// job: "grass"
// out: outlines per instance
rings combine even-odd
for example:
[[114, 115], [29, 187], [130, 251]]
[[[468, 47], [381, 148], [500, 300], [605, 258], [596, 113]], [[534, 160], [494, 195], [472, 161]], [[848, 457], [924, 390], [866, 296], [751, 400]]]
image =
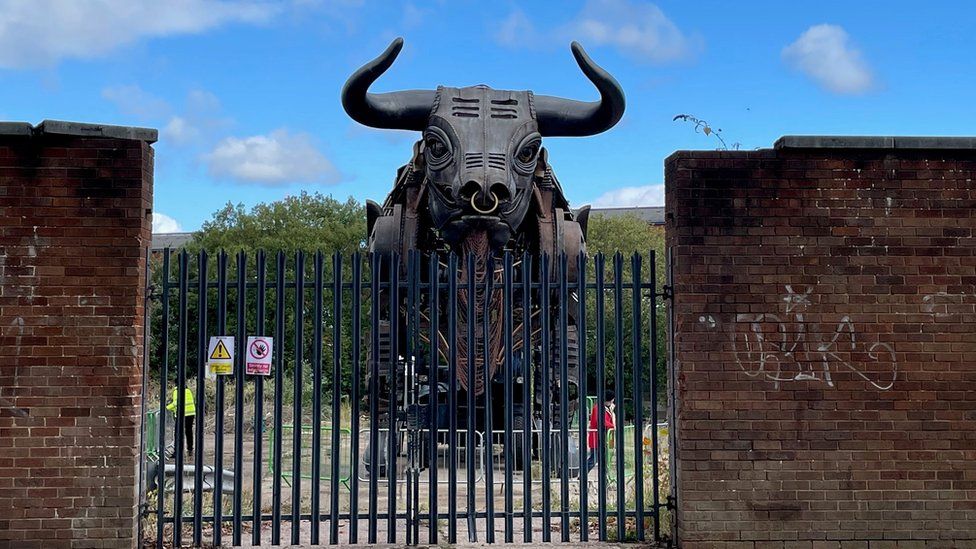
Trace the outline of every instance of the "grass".
[[[634, 476], [621, 485], [613, 482], [608, 483], [607, 502], [607, 541], [638, 541], [638, 525], [635, 517], [626, 517], [624, 537], [618, 540], [616, 509], [616, 489], [621, 488], [626, 490], [626, 508], [630, 510], [636, 507], [636, 484]], [[670, 490], [668, 465], [669, 453], [666, 443], [660, 447], [659, 464], [659, 487], [660, 501], [664, 503]], [[599, 521], [596, 494], [591, 490], [589, 500], [589, 514], [587, 526], [591, 539], [596, 539], [599, 529]], [[653, 501], [653, 464], [645, 459], [643, 492], [645, 508], [649, 508]], [[553, 526], [558, 528], [558, 510], [560, 506], [559, 479], [553, 479], [552, 492]], [[252, 485], [246, 481], [242, 489], [242, 515], [250, 515], [252, 507]], [[302, 514], [311, 511], [310, 483], [305, 479], [300, 502]], [[284, 517], [291, 514], [291, 488], [283, 484], [281, 512]], [[143, 518], [144, 530], [147, 538], [154, 538], [156, 530], [156, 515], [152, 513]], [[670, 511], [662, 509], [660, 515], [660, 532], [666, 536], [670, 531], [672, 518]], [[212, 515], [214, 510], [214, 499], [212, 491], [203, 495], [202, 515]], [[270, 488], [264, 486], [261, 513], [270, 514], [273, 510]], [[653, 540], [653, 518], [650, 513], [645, 518], [643, 527], [646, 540]], [[225, 517], [232, 514], [233, 497], [229, 494], [223, 494], [222, 512]], [[174, 495], [168, 492], [165, 497], [166, 516], [173, 516]], [[184, 515], [192, 515], [192, 493], [184, 493]], [[569, 507], [571, 511], [578, 511], [580, 507], [579, 493], [570, 493]], [[192, 539], [192, 520], [183, 522], [183, 540], [187, 541]], [[342, 489], [340, 500], [340, 511], [349, 511], [348, 490]], [[212, 539], [212, 525], [205, 523], [203, 527], [203, 538], [205, 542]], [[570, 531], [577, 536], [581, 525], [579, 518], [571, 518]], [[290, 531], [290, 523], [282, 522], [282, 539], [287, 541]], [[244, 522], [242, 526], [244, 539], [250, 539], [251, 522]], [[329, 502], [328, 494], [322, 494], [321, 511], [328, 512]], [[230, 522], [223, 525], [224, 540], [229, 540], [232, 532]], [[173, 524], [169, 524], [164, 527], [165, 539], [172, 539]], [[157, 493], [151, 493], [149, 497], [149, 509], [155, 509]], [[446, 521], [438, 521], [438, 529], [446, 539]], [[535, 510], [541, 510], [541, 499], [536, 495], [533, 502]], [[495, 499], [496, 508], [501, 508], [505, 499], [497, 495]], [[426, 502], [422, 497], [420, 513], [426, 512]], [[537, 463], [533, 464], [534, 474], [542, 473]], [[360, 498], [360, 509], [365, 510], [366, 499]], [[634, 460], [632, 452], [626, 452], [629, 461]], [[521, 508], [520, 501], [515, 501], [515, 509]], [[381, 493], [385, 493], [385, 485], [381, 483]], [[459, 475], [459, 481], [464, 483], [464, 475]], [[386, 511], [381, 501], [381, 515]], [[446, 487], [441, 486], [441, 492], [446, 494]], [[265, 479], [271, 476], [264, 470]], [[666, 431], [662, 439], [667, 440]], [[263, 537], [268, 538], [269, 534], [265, 533]]]
[[[206, 380], [204, 384], [205, 403], [203, 407], [204, 413], [204, 428], [206, 432], [213, 432], [217, 407], [217, 381]], [[235, 428], [234, 422], [230, 417], [236, 410], [236, 383], [231, 377], [224, 380], [224, 399], [223, 410], [225, 411], [224, 434], [233, 433]], [[254, 432], [254, 408], [256, 393], [256, 383], [246, 381], [242, 400], [244, 413], [243, 422], [244, 432]], [[282, 411], [281, 424], [294, 423], [294, 378], [284, 378], [282, 384]], [[145, 408], [147, 412], [160, 410], [160, 386], [158, 380], [151, 380], [147, 385]], [[313, 397], [311, 379], [303, 382], [302, 414], [303, 422], [310, 423], [313, 417], [312, 410]], [[265, 379], [264, 388], [263, 409], [266, 421], [272, 417], [274, 401], [274, 377]], [[339, 423], [342, 428], [350, 428], [353, 411], [351, 402], [347, 396], [341, 396], [340, 401], [340, 418]], [[331, 394], [324, 392], [321, 396], [322, 417], [326, 422], [331, 417]], [[174, 384], [170, 383], [167, 387], [167, 405], [172, 395]], [[190, 380], [187, 386], [195, 392], [196, 382], [195, 378]], [[197, 402], [198, 413], [201, 408]]]
[[[633, 474], [637, 462], [632, 433], [624, 437], [621, 452], [627, 474], [621, 483], [608, 481], [607, 501], [608, 505], [607, 529], [608, 541], [636, 541], [639, 526], [633, 516], [626, 519], [623, 539], [617, 540], [616, 489], [625, 490], [626, 509], [635, 509], [638, 489], [642, 490], [645, 510], [653, 503], [653, 462], [650, 455], [645, 455], [643, 469], [644, 485], [640, 489]], [[669, 456], [667, 429], [657, 432], [660, 447], [658, 477], [660, 503], [666, 502], [670, 489]], [[207, 447], [212, 449], [216, 407], [216, 383], [208, 380], [204, 385], [204, 431], [207, 435]], [[255, 383], [248, 381], [243, 388], [244, 433], [254, 433]], [[233, 379], [227, 378], [224, 382], [225, 435], [234, 433], [235, 385]], [[293, 409], [294, 380], [286, 377], [282, 384], [282, 424], [296, 424]], [[312, 384], [309, 378], [303, 382], [301, 424], [312, 425]], [[268, 426], [273, 416], [274, 376], [266, 379], [263, 403], [265, 421]], [[338, 424], [342, 429], [350, 429], [355, 408], [347, 397], [341, 399]], [[588, 528], [594, 540], [598, 530], [597, 497], [590, 489]], [[253, 488], [251, 479], [246, 476], [242, 488], [242, 516], [251, 514]], [[148, 384], [146, 410], [159, 410], [159, 382], [155, 381]], [[553, 479], [551, 486], [551, 500], [555, 518], [561, 505], [560, 479]], [[306, 478], [303, 482], [300, 504], [303, 514], [311, 511], [310, 481]], [[290, 432], [286, 429], [282, 434], [282, 462], [290, 464], [292, 443]], [[283, 516], [291, 514], [291, 488], [283, 482], [281, 508]], [[671, 531], [672, 511], [662, 508], [660, 512], [660, 532], [666, 535]], [[152, 512], [144, 517], [143, 527], [147, 537], [154, 538], [156, 530], [156, 514]], [[322, 423], [328, 423], [332, 412], [331, 395], [322, 394]], [[202, 515], [213, 515], [214, 498], [212, 491], [203, 494]], [[272, 513], [271, 489], [264, 484], [261, 512]], [[265, 434], [262, 438], [264, 445], [262, 475], [266, 482], [272, 475], [267, 471], [268, 439]], [[579, 489], [570, 492], [569, 507], [573, 512], [580, 509]], [[643, 524], [646, 539], [653, 539], [653, 519], [649, 512]], [[222, 511], [225, 517], [232, 513], [233, 496], [224, 493]], [[188, 492], [184, 494], [184, 515], [192, 514], [193, 494]], [[166, 494], [164, 506], [168, 517], [173, 515], [174, 494]], [[349, 510], [349, 492], [344, 488], [339, 502], [342, 510]], [[184, 541], [192, 539], [192, 521], [184, 523]], [[212, 539], [212, 525], [204, 523], [204, 541]], [[533, 478], [541, 478], [541, 464], [532, 462]], [[156, 507], [156, 493], [148, 496], [148, 508], [153, 512]], [[311, 457], [303, 455], [303, 471], [309, 472]], [[579, 519], [572, 519], [571, 530], [578, 533], [581, 526]], [[244, 462], [249, 475], [252, 456], [244, 453]], [[290, 526], [287, 522], [282, 524], [284, 541], [288, 539]], [[321, 510], [328, 511], [329, 497], [323, 494]], [[242, 524], [245, 538], [250, 537], [250, 522]], [[164, 529], [167, 539], [171, 539], [173, 524], [168, 524]], [[225, 438], [225, 448], [232, 452], [233, 437]], [[533, 503], [536, 510], [541, 510], [541, 498], [536, 494]], [[231, 528], [228, 522], [224, 525], [225, 539], [229, 539]], [[496, 495], [495, 502], [500, 510], [504, 500], [502, 496]], [[611, 455], [609, 465], [611, 475], [615, 474], [615, 464]], [[368, 428], [368, 418], [361, 416], [361, 428]], [[323, 434], [323, 448], [328, 448], [328, 434]], [[365, 509], [366, 500], [360, 497], [360, 509]], [[348, 446], [343, 445], [342, 456], [348, 456]], [[322, 459], [323, 472], [328, 466], [328, 459]], [[440, 486], [441, 493], [447, 493], [446, 486]], [[191, 380], [190, 388], [195, 390], [195, 380]], [[171, 384], [167, 389], [167, 398], [172, 392]], [[439, 520], [438, 529], [447, 529]], [[463, 483], [465, 476], [458, 474], [459, 481]], [[303, 437], [307, 446], [309, 438], [307, 434]], [[254, 437], [246, 436], [245, 441], [251, 441]], [[381, 483], [381, 491], [385, 492], [385, 484]], [[167, 420], [171, 432], [172, 420]], [[322, 481], [323, 488], [330, 481]]]
[[[632, 436], [625, 437], [622, 453], [625, 472], [623, 483], [612, 477], [616, 474], [616, 454], [608, 452], [606, 505], [607, 521], [607, 541], [638, 541], [638, 526], [636, 517], [625, 517], [624, 537], [618, 540], [617, 521], [617, 490], [625, 491], [624, 509], [629, 511], [637, 508], [637, 477], [634, 473], [637, 459]], [[666, 503], [670, 490], [668, 428], [659, 428], [657, 434], [659, 443], [658, 480], [659, 503]], [[642, 451], [644, 455], [642, 466], [643, 485], [642, 489], [643, 505], [646, 510], [652, 508], [654, 499], [654, 469], [652, 448], [650, 438], [644, 437]], [[595, 478], [598, 469], [594, 468], [587, 477], [591, 488], [588, 494], [588, 526], [591, 537], [595, 539], [599, 531], [598, 496], [599, 485]], [[659, 530], [664, 536], [670, 532], [672, 516], [669, 510], [661, 508]], [[550, 490], [552, 506], [557, 509], [561, 504], [561, 487], [558, 480], [554, 480]], [[653, 539], [653, 513], [648, 512], [643, 523], [645, 539]], [[571, 511], [579, 511], [581, 507], [580, 494], [571, 492], [568, 506]], [[575, 518], [572, 525], [572, 532], [578, 532], [580, 522]], [[535, 510], [541, 510], [541, 502], [535, 501]]]

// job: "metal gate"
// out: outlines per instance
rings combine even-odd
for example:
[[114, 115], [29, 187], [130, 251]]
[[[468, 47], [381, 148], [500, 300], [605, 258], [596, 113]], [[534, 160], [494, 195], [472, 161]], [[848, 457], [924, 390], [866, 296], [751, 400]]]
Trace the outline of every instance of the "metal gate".
[[[152, 261], [147, 296], [146, 381], [144, 385], [142, 537], [155, 545], [346, 543], [530, 542], [606, 540], [670, 542], [672, 500], [668, 425], [665, 420], [667, 300], [663, 266], [652, 253], [630, 257], [478, 257], [310, 254], [191, 254], [166, 250]], [[273, 337], [270, 375], [248, 375], [249, 336]], [[233, 335], [233, 368], [225, 376], [208, 371], [209, 339]]]

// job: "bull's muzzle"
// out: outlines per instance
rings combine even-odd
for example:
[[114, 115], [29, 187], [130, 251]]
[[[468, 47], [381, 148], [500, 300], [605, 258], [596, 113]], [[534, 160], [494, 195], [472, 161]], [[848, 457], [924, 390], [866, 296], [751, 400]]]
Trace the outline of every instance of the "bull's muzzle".
[[470, 204], [473, 210], [480, 214], [486, 215], [494, 213], [499, 207], [500, 201], [497, 195], [493, 192], [491, 192], [490, 195], [493, 200], [493, 204], [489, 208], [485, 209], [480, 208], [477, 203], [477, 194], [473, 194], [470, 200]]

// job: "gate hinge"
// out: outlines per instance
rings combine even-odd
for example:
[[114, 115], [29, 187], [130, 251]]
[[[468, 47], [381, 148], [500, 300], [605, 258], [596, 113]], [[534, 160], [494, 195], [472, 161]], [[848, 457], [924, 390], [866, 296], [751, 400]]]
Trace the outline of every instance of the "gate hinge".
[[669, 510], [675, 510], [676, 508], [676, 501], [674, 495], [670, 495], [666, 497], [665, 508]]
[[665, 299], [673, 299], [674, 295], [673, 285], [662, 285], [662, 297]]
[[162, 293], [158, 289], [156, 285], [149, 285], [146, 292], [145, 299], [148, 301], [160, 301], [162, 297]]

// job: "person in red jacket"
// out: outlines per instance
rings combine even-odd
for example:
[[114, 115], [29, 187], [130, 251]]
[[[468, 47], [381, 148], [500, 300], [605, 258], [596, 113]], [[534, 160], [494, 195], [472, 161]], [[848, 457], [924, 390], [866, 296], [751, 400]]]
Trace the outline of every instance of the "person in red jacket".
[[[590, 415], [588, 439], [589, 456], [587, 462], [587, 471], [590, 471], [595, 465], [598, 458], [598, 440], [606, 436], [600, 437], [599, 428], [599, 418], [598, 414], [600, 405], [598, 401], [594, 405]], [[609, 390], [604, 393], [604, 426], [607, 432], [614, 427], [614, 392]]]

